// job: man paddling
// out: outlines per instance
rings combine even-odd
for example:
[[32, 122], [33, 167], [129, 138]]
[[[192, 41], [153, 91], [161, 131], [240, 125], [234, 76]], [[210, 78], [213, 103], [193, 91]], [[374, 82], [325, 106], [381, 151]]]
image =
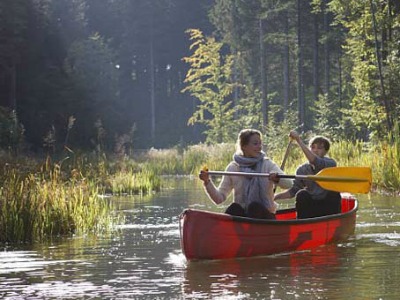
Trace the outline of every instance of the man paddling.
[[[326, 190], [320, 187], [315, 181], [300, 179], [296, 178], [291, 188], [275, 195], [274, 200], [284, 199], [296, 197], [297, 218], [301, 219], [321, 216], [339, 213], [341, 210], [341, 198], [340, 193]], [[308, 161], [297, 168], [296, 175], [315, 175], [323, 169], [330, 167], [336, 167], [336, 161], [326, 156], [330, 148], [330, 142], [328, 138], [321, 136], [317, 136], [311, 139], [308, 146], [302, 141], [299, 135], [296, 131], [291, 131], [288, 136], [295, 140], [305, 155]]]

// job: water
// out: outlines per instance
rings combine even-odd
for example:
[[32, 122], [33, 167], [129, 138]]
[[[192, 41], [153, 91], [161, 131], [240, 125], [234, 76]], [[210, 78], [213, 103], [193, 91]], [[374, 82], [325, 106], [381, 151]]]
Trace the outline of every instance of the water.
[[344, 243], [325, 246], [309, 251], [262, 257], [214, 261], [187, 262], [180, 251], [178, 216], [187, 207], [222, 211], [223, 207], [216, 207], [206, 198], [197, 180], [183, 179], [169, 180], [169, 188], [160, 193], [147, 198], [129, 197], [114, 199], [126, 216], [126, 224], [121, 224], [119, 232], [105, 237], [77, 237], [30, 246], [6, 247], [0, 254], [0, 298], [5, 299], [291, 299], [398, 299], [400, 291], [400, 199], [376, 195], [358, 197], [360, 202], [355, 235]]

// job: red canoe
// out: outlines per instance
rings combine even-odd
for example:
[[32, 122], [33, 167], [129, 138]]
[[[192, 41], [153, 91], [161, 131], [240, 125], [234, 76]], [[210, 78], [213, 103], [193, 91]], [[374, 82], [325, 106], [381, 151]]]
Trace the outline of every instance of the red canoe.
[[308, 249], [334, 242], [345, 240], [354, 233], [356, 221], [356, 212], [358, 208], [357, 200], [352, 196], [348, 194], [342, 196], [342, 213], [333, 215], [307, 219], [296, 219], [296, 209], [285, 209], [277, 212], [277, 220], [267, 220], [253, 219], [193, 209], [187, 209], [181, 214], [180, 223], [181, 246], [184, 254], [188, 260], [203, 259], [223, 259], [264, 255]]

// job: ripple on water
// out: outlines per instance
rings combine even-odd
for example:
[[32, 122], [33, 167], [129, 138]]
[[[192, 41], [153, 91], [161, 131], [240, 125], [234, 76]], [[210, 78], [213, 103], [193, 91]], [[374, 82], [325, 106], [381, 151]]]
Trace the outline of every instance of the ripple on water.
[[400, 246], [400, 234], [395, 232], [393, 233], [376, 233], [358, 234], [356, 237], [357, 240], [368, 239], [366, 240], [372, 241], [378, 243], [384, 244], [388, 246], [395, 247]]
[[60, 264], [67, 262], [63, 260], [57, 260], [51, 261], [41, 257], [34, 251], [13, 251], [11, 252], [5, 251], [0, 253], [0, 274], [6, 274], [22, 272], [28, 272], [42, 269], [49, 265]]

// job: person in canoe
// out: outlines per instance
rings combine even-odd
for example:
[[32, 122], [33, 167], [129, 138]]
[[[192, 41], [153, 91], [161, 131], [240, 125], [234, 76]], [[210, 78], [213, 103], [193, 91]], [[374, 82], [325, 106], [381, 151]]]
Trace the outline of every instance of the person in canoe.
[[233, 156], [233, 159], [226, 168], [226, 172], [266, 173], [270, 174], [270, 177], [244, 176], [223, 176], [218, 188], [212, 182], [207, 171], [201, 171], [199, 177], [203, 182], [207, 194], [214, 203], [219, 204], [225, 201], [234, 189], [233, 203], [228, 206], [225, 213], [238, 216], [244, 216], [253, 218], [270, 219], [275, 219], [275, 214], [277, 205], [274, 201], [274, 183], [283, 188], [288, 188], [292, 186], [292, 179], [279, 179], [276, 174], [285, 174], [272, 160], [268, 159], [262, 149], [262, 135], [260, 131], [253, 129], [245, 129], [239, 132], [236, 148], [236, 152]]
[[[285, 191], [275, 195], [274, 200], [285, 199], [296, 197], [297, 218], [301, 219], [321, 216], [339, 213], [341, 210], [341, 197], [340, 193], [326, 190], [320, 187], [316, 182], [309, 180], [295, 179], [292, 187]], [[289, 137], [296, 141], [306, 157], [308, 161], [297, 168], [296, 175], [315, 175], [323, 169], [329, 167], [336, 167], [336, 161], [326, 156], [330, 148], [330, 142], [328, 138], [321, 136], [316, 136], [311, 139], [308, 146], [304, 143], [296, 131], [290, 131]]]

